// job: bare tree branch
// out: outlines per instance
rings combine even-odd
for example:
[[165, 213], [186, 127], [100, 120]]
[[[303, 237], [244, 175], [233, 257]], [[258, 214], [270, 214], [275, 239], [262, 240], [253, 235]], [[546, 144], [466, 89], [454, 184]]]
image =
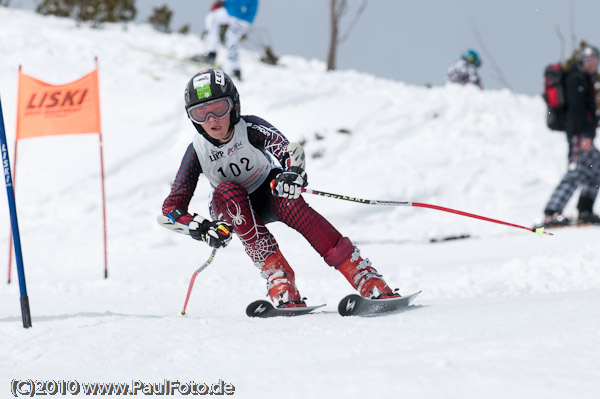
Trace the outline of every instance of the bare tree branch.
[[359, 18], [366, 7], [367, 3], [367, 0], [363, 0], [363, 1], [353, 20], [344, 35], [340, 38], [339, 31], [339, 26], [342, 16], [348, 11], [347, 0], [330, 0], [330, 43], [328, 56], [327, 69], [328, 71], [336, 69], [336, 56], [338, 45], [342, 42], [347, 39], [352, 29], [356, 24]]
[[338, 32], [337, 27], [338, 19], [338, 15], [336, 7], [336, 0], [330, 0], [330, 42], [328, 54], [327, 71], [335, 70], [337, 46], [337, 38]]
[[563, 63], [565, 62], [565, 41], [564, 36], [563, 36], [559, 26], [555, 24], [555, 30], [560, 42], [560, 62]]
[[338, 41], [338, 43], [342, 43], [344, 41], [349, 37], [350, 33], [356, 24], [357, 24], [358, 20], [364, 11], [367, 5], [367, 0], [363, 0], [363, 1], [360, 7], [357, 11], [353, 20], [349, 26], [345, 34], [343, 34], [341, 38]]
[[574, 13], [574, 6], [572, 2], [570, 5], [570, 34], [572, 42], [572, 51], [573, 51], [578, 48], [577, 45], [577, 41], [575, 32]]
[[469, 18], [470, 23], [479, 44], [489, 60], [499, 79], [502, 84], [506, 87], [512, 92], [514, 93], [512, 88], [504, 76], [501, 70], [496, 63], [491, 54], [487, 49], [477, 28], [475, 24], [471, 18]]

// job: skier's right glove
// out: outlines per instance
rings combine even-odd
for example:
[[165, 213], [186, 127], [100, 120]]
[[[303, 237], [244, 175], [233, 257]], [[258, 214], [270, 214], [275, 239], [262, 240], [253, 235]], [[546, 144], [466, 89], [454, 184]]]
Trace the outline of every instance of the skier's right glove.
[[219, 248], [227, 246], [231, 240], [232, 225], [225, 221], [211, 221], [195, 214], [193, 220], [188, 224], [190, 236], [194, 239], [205, 242], [210, 246], [214, 248]]

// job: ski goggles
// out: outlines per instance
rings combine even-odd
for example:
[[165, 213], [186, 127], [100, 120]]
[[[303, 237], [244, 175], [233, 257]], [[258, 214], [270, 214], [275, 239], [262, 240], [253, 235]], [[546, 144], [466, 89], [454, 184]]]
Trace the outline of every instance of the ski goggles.
[[233, 108], [233, 101], [228, 97], [224, 97], [199, 104], [189, 108], [187, 111], [189, 118], [196, 123], [203, 124], [207, 122], [210, 115], [211, 115], [218, 119], [222, 119], [229, 114], [229, 113]]

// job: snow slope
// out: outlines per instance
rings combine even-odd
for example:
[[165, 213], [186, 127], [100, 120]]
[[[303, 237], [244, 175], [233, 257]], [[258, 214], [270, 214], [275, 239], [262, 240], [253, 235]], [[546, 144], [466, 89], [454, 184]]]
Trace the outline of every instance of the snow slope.
[[[12, 379], [129, 383], [174, 381], [212, 384], [222, 380], [235, 386], [234, 398], [358, 398], [371, 397], [462, 398], [600, 398], [600, 229], [592, 228], [567, 229], [542, 238], [526, 231], [428, 209], [361, 205], [306, 195], [306, 199], [344, 234], [354, 240], [393, 286], [405, 293], [423, 290], [415, 309], [395, 316], [365, 319], [343, 318], [335, 314], [337, 301], [352, 290], [339, 273], [327, 267], [301, 236], [279, 224], [269, 225], [296, 272], [299, 289], [313, 303], [327, 303], [324, 313], [290, 319], [256, 320], [245, 317], [246, 304], [265, 295], [264, 283], [235, 239], [196, 280], [186, 317], [178, 317], [192, 273], [209, 256], [210, 248], [157, 226], [155, 221], [185, 149], [195, 133], [183, 110], [183, 87], [196, 70], [192, 66], [148, 51], [182, 57], [202, 51], [198, 37], [158, 34], [147, 26], [108, 25], [96, 30], [76, 26], [73, 22], [0, 6], [0, 91], [9, 143], [14, 142], [17, 69], [54, 84], [73, 81], [94, 68], [94, 55], [99, 57], [108, 221], [109, 279], [103, 279], [99, 158], [97, 135], [71, 136], [19, 141], [16, 193], [33, 328], [22, 329], [16, 271], [11, 284], [0, 287], [0, 396], [9, 397]], [[566, 167], [566, 139], [544, 127], [542, 98], [462, 87], [421, 88], [352, 71], [325, 72], [322, 62], [284, 55], [278, 67], [261, 64], [257, 54], [243, 50], [242, 113], [261, 115], [293, 140], [306, 142], [310, 188], [371, 199], [426, 202], [528, 226], [534, 222]], [[7, 258], [9, 219], [5, 195], [0, 196], [2, 253]], [[206, 215], [208, 184], [202, 177], [190, 210]], [[430, 244], [430, 238], [469, 233], [470, 239]]]

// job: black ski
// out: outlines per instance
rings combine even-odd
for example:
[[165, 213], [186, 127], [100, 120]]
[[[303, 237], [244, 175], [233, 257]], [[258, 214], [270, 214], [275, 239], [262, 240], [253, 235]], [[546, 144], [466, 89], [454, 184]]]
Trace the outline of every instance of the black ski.
[[355, 294], [348, 295], [340, 301], [338, 308], [339, 314], [343, 316], [373, 316], [398, 312], [406, 310], [412, 302], [421, 292], [420, 291], [410, 295], [399, 297], [383, 299], [367, 299]]
[[188, 57], [182, 57], [176, 56], [171, 54], [158, 52], [152, 49], [151, 49], [130, 45], [131, 48], [137, 51], [143, 52], [156, 57], [166, 59], [191, 65], [200, 68], [204, 69], [216, 67], [220, 67], [218, 65], [214, 65], [210, 64], [200, 61], [196, 61]]
[[325, 304], [321, 305], [301, 307], [283, 308], [276, 308], [269, 302], [265, 300], [258, 300], [249, 304], [246, 309], [246, 316], [263, 318], [285, 316], [298, 316], [312, 313], [315, 310], [325, 306]]

